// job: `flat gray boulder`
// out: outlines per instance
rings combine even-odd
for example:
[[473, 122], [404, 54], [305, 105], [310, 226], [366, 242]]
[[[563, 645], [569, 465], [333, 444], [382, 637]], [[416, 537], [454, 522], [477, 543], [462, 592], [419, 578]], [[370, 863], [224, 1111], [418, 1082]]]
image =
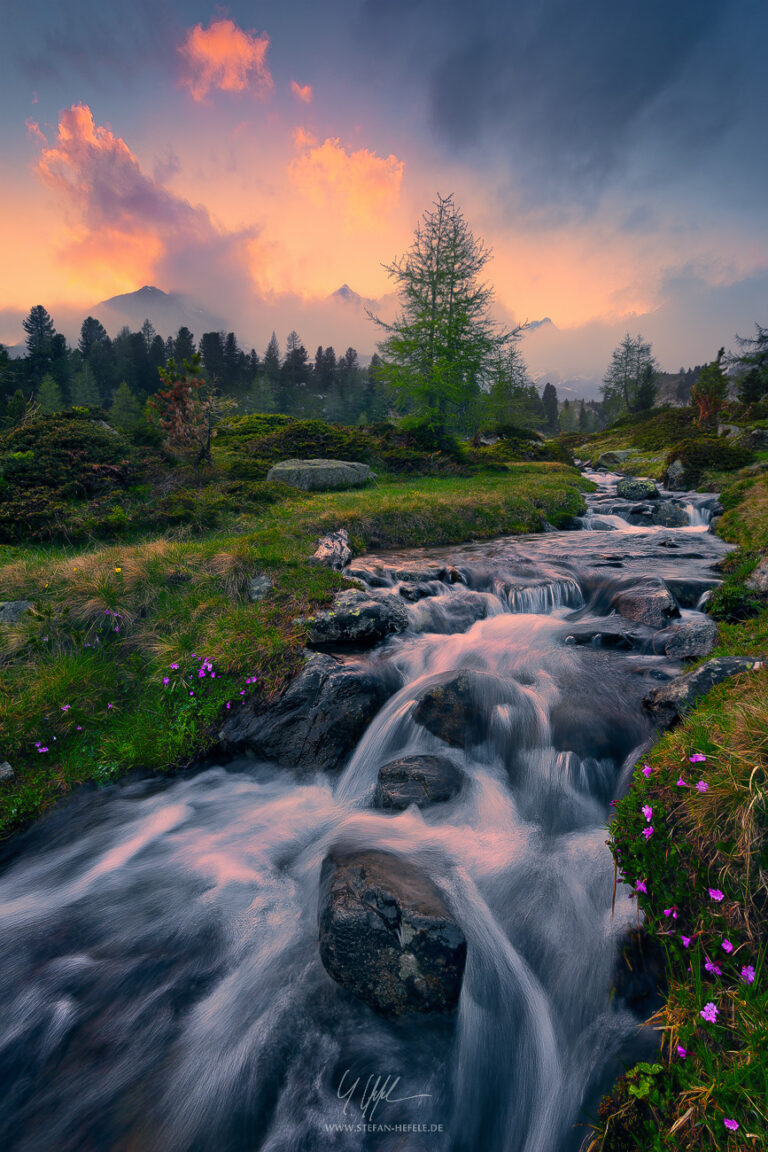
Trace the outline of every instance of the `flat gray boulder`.
[[375, 597], [364, 591], [350, 590], [341, 593], [335, 599], [331, 608], [321, 612], [311, 619], [308, 642], [312, 646], [339, 644], [350, 644], [360, 647], [376, 644], [387, 636], [405, 630], [409, 622], [408, 612], [399, 596], [386, 594]]
[[14, 624], [19, 623], [26, 612], [33, 607], [33, 602], [26, 600], [15, 600], [17, 601], [0, 602], [0, 624]]
[[9, 782], [14, 779], [14, 772], [12, 766], [8, 761], [0, 762], [0, 783]]
[[466, 960], [466, 939], [435, 885], [411, 863], [391, 853], [376, 850], [343, 852], [333, 850], [324, 860], [321, 873], [318, 908], [320, 958], [327, 972], [336, 982], [378, 1012], [391, 1017], [408, 1013], [448, 1013], [457, 1007]]
[[647, 576], [643, 581], [625, 588], [614, 596], [612, 606], [623, 618], [658, 629], [665, 627], [671, 619], [679, 617], [680, 613], [676, 601], [661, 579]]
[[308, 661], [305, 667], [278, 699], [266, 707], [253, 703], [244, 703], [222, 727], [218, 736], [225, 749], [248, 750], [258, 756], [305, 774], [321, 771], [332, 773], [338, 772], [389, 695], [389, 691], [384, 683], [363, 666], [351, 663], [341, 664], [328, 655], [317, 654]]
[[626, 477], [617, 482], [617, 495], [623, 499], [634, 500], [641, 500], [654, 499], [658, 497], [658, 489], [654, 481], [648, 478], [632, 477]]
[[448, 757], [423, 754], [400, 757], [382, 766], [379, 770], [374, 802], [375, 807], [393, 810], [402, 810], [414, 804], [421, 808], [437, 803], [449, 801], [460, 792], [463, 781], [463, 773]]
[[364, 463], [322, 459], [309, 460], [289, 460], [276, 463], [268, 472], [266, 481], [274, 481], [307, 491], [315, 490], [352, 488], [367, 483], [374, 476], [369, 466]]
[[711, 660], [690, 672], [652, 690], [643, 700], [643, 704], [663, 727], [671, 726], [702, 697], [718, 684], [730, 677], [746, 671], [763, 669], [766, 665], [759, 657], [719, 657]]
[[717, 626], [714, 620], [706, 616], [697, 619], [684, 621], [657, 632], [653, 638], [653, 651], [658, 654], [663, 654], [673, 659], [679, 659], [709, 655], [715, 647], [717, 640]]

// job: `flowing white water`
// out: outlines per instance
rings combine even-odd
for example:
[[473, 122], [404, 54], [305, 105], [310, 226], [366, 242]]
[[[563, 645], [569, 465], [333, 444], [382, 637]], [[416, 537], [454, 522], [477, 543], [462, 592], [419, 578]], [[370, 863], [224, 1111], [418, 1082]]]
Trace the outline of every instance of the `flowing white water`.
[[[421, 580], [423, 598], [410, 605], [412, 628], [374, 653], [371, 668], [386, 666], [402, 685], [374, 719], [338, 780], [302, 779], [247, 760], [177, 780], [132, 782], [83, 795], [20, 838], [0, 877], [0, 962], [4, 991], [0, 1027], [0, 1147], [15, 1152], [316, 1152], [372, 1149], [383, 1152], [571, 1152], [578, 1147], [595, 1093], [628, 1059], [655, 1044], [628, 1009], [609, 1000], [618, 941], [637, 913], [621, 886], [612, 918], [613, 865], [605, 844], [609, 805], [651, 728], [640, 702], [649, 686], [677, 670], [663, 657], [570, 644], [576, 626], [605, 626], [613, 588], [643, 573], [706, 576], [725, 547], [701, 530], [642, 530], [625, 525], [612, 532], [557, 533], [449, 550], [455, 581]], [[436, 882], [468, 939], [468, 962], [456, 1017], [384, 1020], [329, 979], [317, 955], [317, 901], [320, 866], [329, 848], [337, 846], [384, 849], [407, 858]], [[451, 757], [466, 776], [461, 793], [450, 803], [391, 814], [370, 807], [379, 766], [397, 755], [438, 752]], [[480, 673], [480, 734], [464, 749], [452, 749], [413, 721], [419, 695], [459, 671]], [[366, 1130], [359, 1091], [345, 1104], [341, 1083], [387, 1075], [401, 1079], [372, 1119], [393, 1131]], [[670, 558], [663, 541], [697, 549]]]

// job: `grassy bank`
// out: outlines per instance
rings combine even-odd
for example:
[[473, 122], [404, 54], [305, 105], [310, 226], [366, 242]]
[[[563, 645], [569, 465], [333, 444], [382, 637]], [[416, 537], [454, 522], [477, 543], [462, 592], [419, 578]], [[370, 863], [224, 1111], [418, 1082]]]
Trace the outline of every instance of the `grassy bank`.
[[[654, 1021], [663, 1036], [659, 1063], [631, 1068], [602, 1105], [598, 1134], [588, 1145], [593, 1152], [767, 1148], [768, 1144], [768, 971], [765, 961], [768, 921], [768, 672], [748, 672], [718, 686], [677, 728], [665, 735], [636, 769], [631, 790], [618, 805], [610, 829], [612, 849], [622, 878], [632, 887], [651, 936], [663, 947], [668, 988], [665, 1004]], [[715, 602], [720, 618], [720, 645], [714, 654], [768, 654], [768, 605], [744, 592], [744, 579], [768, 548], [768, 478], [754, 476], [734, 481], [721, 496], [727, 510], [719, 526], [720, 534], [740, 547], [727, 561], [729, 593]]]
[[[200, 480], [201, 501], [220, 501], [214, 528], [199, 517], [163, 532], [133, 530], [127, 540], [6, 546], [0, 568], [0, 601], [27, 599], [35, 605], [17, 625], [0, 624], [0, 759], [11, 762], [15, 779], [0, 785], [0, 834], [6, 835], [83, 782], [109, 783], [131, 769], [169, 770], [191, 762], [211, 745], [222, 718], [255, 693], [267, 700], [300, 669], [307, 626], [297, 621], [326, 605], [345, 582], [339, 574], [307, 564], [320, 533], [346, 526], [357, 552], [378, 547], [447, 544], [543, 529], [546, 520], [556, 525], [583, 509], [584, 479], [561, 463], [507, 463], [491, 474], [389, 478], [357, 491], [303, 494], [268, 484], [269, 500], [252, 501], [231, 491], [232, 477], [225, 467]], [[248, 583], [262, 573], [273, 583], [263, 600], [249, 601]]]

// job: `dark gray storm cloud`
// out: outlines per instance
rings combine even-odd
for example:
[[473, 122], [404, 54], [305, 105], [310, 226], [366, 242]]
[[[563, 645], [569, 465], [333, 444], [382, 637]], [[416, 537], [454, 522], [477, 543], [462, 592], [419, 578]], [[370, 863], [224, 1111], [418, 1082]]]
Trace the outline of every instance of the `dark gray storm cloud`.
[[507, 163], [513, 183], [523, 202], [577, 203], [588, 207], [611, 179], [623, 175], [644, 149], [651, 167], [662, 155], [665, 163], [686, 164], [719, 147], [732, 129], [754, 120], [754, 147], [748, 163], [766, 165], [759, 122], [767, 91], [761, 49], [768, 26], [768, 7], [749, 0], [543, 0], [479, 0], [470, 7], [465, 0], [424, 0], [383, 5], [376, 0], [364, 0], [362, 26], [388, 53], [407, 58], [414, 81], [425, 83], [434, 133], [450, 149], [467, 158], [487, 156], [489, 144]]

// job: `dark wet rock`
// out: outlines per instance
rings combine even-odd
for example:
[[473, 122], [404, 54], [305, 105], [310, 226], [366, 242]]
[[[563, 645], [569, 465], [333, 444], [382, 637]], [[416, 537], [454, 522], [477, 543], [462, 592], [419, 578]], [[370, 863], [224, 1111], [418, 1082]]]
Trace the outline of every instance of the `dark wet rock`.
[[678, 542], [669, 538], [665, 538], [658, 542], [658, 547], [666, 549], [673, 550], [678, 549], [680, 546]]
[[622, 621], [605, 620], [601, 625], [583, 625], [570, 628], [564, 639], [565, 645], [588, 646], [605, 649], [622, 650], [629, 650], [642, 648], [650, 642], [650, 634], [646, 639], [638, 632], [628, 631]]
[[660, 501], [654, 509], [652, 513], [653, 523], [659, 526], [673, 528], [685, 526], [689, 523], [688, 516], [685, 510], [680, 504], [670, 501]]
[[258, 573], [250, 578], [247, 584], [247, 596], [250, 602], [257, 602], [263, 600], [270, 590], [274, 587], [273, 582], [265, 573]]
[[653, 689], [643, 700], [645, 706], [662, 726], [669, 727], [689, 708], [718, 684], [730, 677], [746, 671], [763, 669], [765, 665], [760, 657], [721, 657], [714, 659], [686, 674], [676, 678], [661, 687]]
[[[489, 738], [504, 745], [507, 757], [513, 757], [517, 749], [528, 746], [535, 737], [536, 713], [530, 699], [516, 682], [473, 670], [449, 673], [434, 677], [418, 699], [411, 715], [413, 721], [452, 747], [466, 749]], [[499, 729], [495, 719], [500, 709], [507, 718]]]
[[709, 655], [715, 647], [717, 640], [717, 624], [709, 617], [705, 616], [684, 621], [657, 632], [653, 638], [653, 651], [658, 654], [663, 654], [673, 659], [679, 659]]
[[665, 476], [665, 486], [672, 491], [682, 491], [687, 489], [685, 466], [681, 460], [678, 458], [671, 462], [667, 468]]
[[380, 851], [336, 851], [325, 857], [321, 873], [318, 911], [320, 956], [325, 969], [336, 982], [381, 1014], [451, 1012], [458, 1004], [466, 958], [466, 939], [435, 885], [412, 864], [393, 854]]
[[757, 592], [763, 595], [768, 595], [768, 557], [761, 559], [755, 568], [745, 581], [745, 587], [751, 591]]
[[256, 755], [307, 774], [317, 771], [338, 772], [389, 694], [387, 686], [364, 666], [352, 663], [341, 664], [328, 655], [316, 654], [278, 700], [264, 708], [245, 703], [224, 725], [219, 734], [224, 750], [249, 750]]
[[408, 602], [414, 603], [425, 598], [431, 597], [437, 595], [437, 590], [429, 584], [417, 584], [402, 584], [398, 590], [400, 596]]
[[403, 810], [412, 804], [422, 807], [450, 800], [460, 791], [463, 780], [463, 772], [447, 757], [428, 755], [413, 755], [399, 758], [386, 764], [379, 769], [374, 805], [379, 808]]
[[768, 429], [760, 428], [750, 430], [748, 438], [750, 447], [754, 449], [763, 449], [768, 448]]
[[692, 577], [665, 577], [665, 583], [676, 599], [680, 607], [688, 609], [697, 607], [702, 596], [706, 592], [712, 588], [720, 585], [722, 581], [714, 578]]
[[372, 598], [367, 592], [352, 589], [339, 594], [335, 599], [331, 609], [319, 613], [311, 619], [308, 643], [312, 646], [346, 644], [364, 647], [376, 644], [387, 636], [405, 630], [409, 623], [408, 611], [396, 595], [383, 595]]
[[476, 707], [476, 696], [474, 674], [460, 673], [450, 680], [432, 687], [420, 699], [413, 713], [413, 720], [451, 746], [464, 748], [482, 737], [482, 723]]
[[269, 469], [266, 479], [271, 482], [280, 482], [305, 491], [352, 488], [365, 484], [374, 476], [367, 464], [356, 462], [322, 459], [293, 459], [276, 463]]
[[310, 564], [327, 566], [340, 572], [349, 563], [352, 553], [349, 542], [349, 535], [346, 529], [341, 529], [321, 537], [318, 541], [318, 546], [314, 554], [309, 559]]
[[26, 600], [15, 600], [17, 601], [0, 602], [0, 624], [16, 624], [20, 622], [25, 613], [33, 607], [33, 602]]
[[13, 780], [15, 775], [12, 766], [8, 761], [0, 762], [0, 783], [9, 782]]
[[362, 581], [370, 587], [377, 588], [386, 588], [391, 587], [393, 582], [391, 570], [385, 569], [379, 566], [370, 569], [357, 565], [346, 567], [345, 576], [351, 578]]
[[681, 615], [674, 598], [662, 581], [654, 577], [646, 577], [643, 581], [625, 588], [614, 596], [612, 606], [619, 614], [627, 619], [656, 628], [662, 628], [672, 619]]
[[665, 951], [659, 939], [651, 934], [643, 926], [629, 931], [623, 941], [615, 965], [613, 981], [615, 1000], [621, 1002], [643, 1019], [647, 1019], [661, 1006], [667, 985]]
[[626, 477], [619, 480], [617, 484], [617, 495], [621, 498], [631, 500], [645, 500], [658, 498], [658, 489], [654, 481], [648, 478], [634, 477]]
[[620, 508], [616, 509], [617, 514], [623, 517], [629, 523], [636, 526], [651, 526], [654, 522], [654, 510], [650, 504], [639, 504], [630, 507]]

